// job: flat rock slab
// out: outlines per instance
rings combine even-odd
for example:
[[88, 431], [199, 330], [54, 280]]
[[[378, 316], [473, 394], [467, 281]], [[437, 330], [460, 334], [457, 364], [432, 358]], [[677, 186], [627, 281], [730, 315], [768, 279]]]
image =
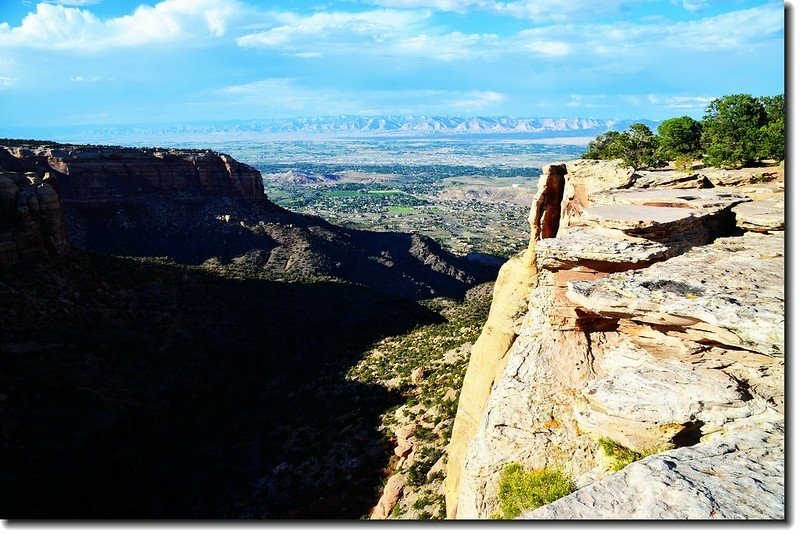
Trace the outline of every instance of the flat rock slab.
[[782, 199], [777, 201], [767, 200], [760, 200], [741, 204], [734, 207], [733, 211], [736, 217], [737, 226], [745, 230], [756, 232], [783, 231], [785, 227], [785, 207]]
[[556, 238], [539, 240], [536, 244], [536, 257], [538, 266], [542, 269], [558, 270], [580, 265], [588, 265], [601, 263], [609, 270], [611, 265], [617, 265], [622, 268], [614, 270], [630, 269], [632, 265], [642, 267], [668, 258], [669, 248], [663, 244], [642, 238], [628, 235], [619, 230], [599, 227], [569, 227], [562, 230]]
[[638, 189], [618, 190], [602, 192], [595, 197], [600, 204], [626, 204], [646, 206], [658, 206], [679, 207], [698, 210], [717, 209], [723, 209], [745, 201], [745, 197], [738, 195], [731, 191], [707, 190], [694, 190], [688, 191], [684, 189], [666, 188], [664, 189]]
[[523, 514], [520, 519], [718, 519], [780, 520], [785, 518], [784, 459], [784, 431], [781, 424], [767, 423], [755, 429], [722, 436], [694, 446], [662, 453], [631, 464], [619, 472], [548, 505]]
[[705, 176], [697, 173], [690, 173], [672, 170], [656, 171], [643, 171], [637, 171], [634, 177], [634, 183], [637, 188], [669, 188], [698, 189], [713, 188], [714, 184]]
[[695, 248], [682, 255], [640, 270], [614, 274], [592, 281], [569, 282], [565, 298], [580, 307], [606, 317], [630, 318], [643, 323], [668, 326], [694, 333], [706, 340], [725, 345], [743, 348], [763, 354], [783, 358], [784, 351], [784, 237], [782, 232], [770, 234], [748, 233], [741, 237], [719, 239], [712, 244]]
[[593, 205], [585, 209], [582, 217], [587, 224], [622, 230], [629, 233], [657, 238], [681, 232], [700, 224], [702, 218], [716, 214], [743, 202], [747, 202], [746, 198], [727, 192], [716, 193], [706, 190], [688, 191], [677, 189], [643, 190], [639, 189], [608, 192], [595, 196]]

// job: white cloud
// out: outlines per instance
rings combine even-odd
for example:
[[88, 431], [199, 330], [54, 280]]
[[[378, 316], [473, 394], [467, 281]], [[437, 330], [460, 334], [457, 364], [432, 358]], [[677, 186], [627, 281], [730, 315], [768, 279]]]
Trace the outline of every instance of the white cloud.
[[493, 34], [465, 34], [458, 32], [443, 35], [437, 35], [421, 34], [401, 39], [396, 43], [395, 48], [402, 55], [414, 55], [428, 57], [443, 61], [452, 61], [473, 58], [486, 53], [490, 42], [497, 40], [497, 36]]
[[678, 5], [691, 12], [697, 12], [702, 10], [707, 7], [708, 0], [672, 0], [672, 4]]
[[95, 82], [103, 80], [103, 77], [94, 75], [91, 76], [77, 75], [69, 78], [70, 81], [79, 83], [90, 82]]
[[278, 13], [277, 17], [281, 24], [265, 31], [254, 32], [235, 39], [240, 47], [290, 47], [321, 39], [329, 43], [344, 42], [353, 42], [353, 38], [378, 43], [399, 34], [403, 34], [417, 27], [430, 16], [428, 12], [384, 10], [374, 10], [361, 12], [318, 12], [304, 17], [290, 12]]
[[4, 76], [0, 76], [0, 91], [6, 90], [7, 89], [14, 85], [18, 80], [15, 78]]
[[591, 108], [606, 105], [607, 95], [601, 94], [586, 95], [576, 94], [572, 94], [570, 97], [570, 101], [566, 103], [566, 107], [579, 108]]
[[174, 43], [181, 40], [189, 42], [210, 36], [220, 37], [226, 33], [228, 21], [235, 17], [243, 7], [237, 0], [164, 0], [152, 6], [141, 5], [131, 14], [106, 20], [102, 20], [87, 10], [55, 4], [39, 3], [34, 12], [28, 14], [18, 26], [0, 25], [0, 46], [79, 51], [99, 51], [116, 47], [128, 47], [156, 43]]
[[533, 52], [546, 56], [564, 56], [569, 54], [572, 48], [568, 43], [561, 41], [533, 41], [524, 47]]
[[753, 42], [757, 42], [765, 38], [773, 37], [784, 30], [784, 20], [783, 7], [772, 4], [723, 14], [694, 21], [676, 23], [664, 29], [663, 41], [673, 47], [705, 51], [722, 50], [732, 50]]
[[674, 109], [691, 109], [700, 110], [705, 109], [708, 104], [714, 99], [714, 97], [700, 96], [663, 96], [652, 94], [646, 96], [649, 103], [658, 106]]
[[[651, 0], [500, 0], [368, 0], [369, 3], [395, 8], [423, 8], [441, 11], [463, 13], [471, 11], [480, 11], [532, 21], [539, 23], [548, 22], [564, 22], [576, 19], [585, 19], [594, 17], [600, 14], [616, 13], [626, 5], [640, 3]], [[693, 0], [684, 0], [688, 2]]]
[[45, 3], [55, 4], [59, 4], [65, 6], [84, 6], [96, 4], [100, 3], [103, 0], [50, 0]]
[[493, 3], [485, 0], [372, 0], [370, 3], [393, 8], [422, 8], [440, 11], [457, 12], [462, 13], [468, 11], [472, 8], [482, 8]]
[[462, 91], [427, 89], [349, 90], [335, 88], [307, 87], [290, 78], [269, 78], [249, 83], [229, 86], [216, 90], [217, 95], [224, 97], [226, 106], [240, 107], [254, 113], [279, 113], [319, 115], [358, 114], [378, 115], [385, 114], [408, 114], [455, 113], [485, 109], [505, 101], [506, 96], [500, 92], [483, 90], [468, 90]]
[[319, 52], [303, 52], [294, 54], [292, 54], [296, 57], [301, 58], [318, 58], [323, 57], [323, 54]]
[[439, 33], [426, 25], [431, 15], [429, 11], [415, 11], [381, 9], [361, 12], [319, 12], [305, 16], [287, 12], [274, 14], [280, 24], [268, 29], [250, 33], [236, 39], [237, 44], [244, 48], [272, 48], [290, 52], [299, 57], [309, 57], [302, 54], [311, 47], [324, 49], [326, 55], [371, 53], [397, 57], [424, 57], [446, 62], [473, 58], [487, 53], [498, 36], [491, 34], [467, 34], [459, 32]]
[[467, 111], [475, 111], [483, 109], [492, 105], [497, 104], [505, 100], [505, 95], [501, 93], [493, 91], [471, 91], [464, 95], [465, 98], [461, 98], [451, 102], [450, 107]]
[[583, 58], [586, 64], [593, 64], [593, 68], [605, 68], [621, 72], [633, 72], [640, 67], [648, 67], [661, 58], [668, 58], [679, 52], [711, 52], [750, 53], [760, 43], [779, 38], [783, 28], [783, 12], [780, 6], [773, 4], [750, 9], [735, 11], [715, 16], [686, 21], [637, 24], [626, 22], [610, 24], [576, 24], [550, 25], [524, 30], [508, 40], [515, 45], [505, 47], [554, 56], [569, 54], [573, 58]]

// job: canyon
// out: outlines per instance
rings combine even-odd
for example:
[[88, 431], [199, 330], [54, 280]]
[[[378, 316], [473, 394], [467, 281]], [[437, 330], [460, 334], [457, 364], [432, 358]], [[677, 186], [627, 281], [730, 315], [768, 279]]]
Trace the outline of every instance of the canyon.
[[452, 302], [477, 283], [492, 280], [497, 268], [448, 253], [432, 240], [418, 234], [357, 231], [284, 210], [265, 197], [259, 171], [213, 151], [64, 145], [31, 141], [3, 141], [0, 156], [0, 428], [4, 453], [0, 458], [0, 517], [14, 519], [85, 519], [358, 518], [369, 514], [393, 447], [379, 428], [381, 415], [405, 401], [399, 391], [345, 375], [375, 343], [424, 327], [447, 326], [447, 319], [424, 301]]
[[216, 265], [235, 264], [266, 275], [296, 277], [324, 276], [364, 285], [401, 296], [417, 298], [462, 295], [469, 287], [493, 278], [493, 269], [446, 252], [434, 241], [420, 234], [355, 230], [330, 224], [320, 218], [295, 214], [272, 203], [266, 198], [260, 172], [225, 155], [207, 150], [170, 149], [140, 149], [117, 147], [60, 145], [34, 142], [0, 145], [0, 208], [0, 255], [5, 266], [29, 257], [63, 256], [70, 246], [106, 254], [147, 257], [167, 257], [181, 263]]
[[[416, 518], [413, 503], [444, 495], [448, 519], [492, 519], [500, 507], [499, 484], [505, 467], [517, 462], [527, 470], [557, 468], [569, 476], [576, 491], [548, 505], [521, 513], [522, 519], [785, 519], [784, 179], [782, 167], [740, 170], [636, 171], [614, 162], [579, 160], [545, 166], [530, 205], [530, 245], [499, 268], [453, 255], [422, 234], [355, 230], [283, 209], [267, 199], [259, 171], [216, 151], [65, 145], [25, 140], [0, 143], [0, 304], [5, 312], [0, 327], [0, 431], [6, 453], [0, 462], [2, 516], [9, 518], [203, 519], [224, 518]], [[481, 330], [474, 325], [475, 311], [463, 310], [459, 338], [446, 331], [429, 331], [454, 347], [426, 362], [416, 361], [424, 340], [402, 350], [414, 358], [400, 363], [397, 340], [420, 326], [444, 326], [448, 321], [430, 305], [486, 293], [493, 279], [491, 307]], [[601, 444], [611, 442], [638, 458], [620, 470]], [[430, 399], [403, 411], [405, 392], [424, 390]], [[452, 372], [466, 366], [463, 387]], [[424, 494], [412, 486], [412, 478], [427, 484]], [[453, 404], [454, 419], [437, 404]]]

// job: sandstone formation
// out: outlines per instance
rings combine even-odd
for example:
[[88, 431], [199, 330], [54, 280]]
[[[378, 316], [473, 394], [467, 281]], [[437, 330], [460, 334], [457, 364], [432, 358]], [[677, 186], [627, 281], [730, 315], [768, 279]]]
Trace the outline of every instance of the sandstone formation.
[[778, 424], [767, 423], [739, 433], [731, 433], [698, 445], [655, 455], [628, 466], [621, 471], [555, 502], [522, 515], [522, 519], [688, 519], [694, 520], [717, 519], [745, 520], [750, 519], [782, 519], [785, 505], [783, 489], [784, 467], [784, 451], [783, 429]]
[[255, 199], [265, 198], [261, 176], [257, 170], [226, 155], [207, 150], [169, 149], [143, 149], [118, 147], [21, 144], [0, 147], [0, 167], [18, 172], [51, 173], [58, 182], [61, 201], [101, 201], [159, 196], [179, 196], [183, 198], [236, 197]]
[[379, 520], [388, 518], [393, 508], [401, 496], [406, 482], [406, 477], [402, 474], [395, 474], [390, 477], [385, 485], [383, 493], [377, 504], [370, 515], [370, 519]]
[[676, 171], [637, 171], [634, 177], [636, 187], [641, 188], [674, 188], [691, 189], [712, 188], [715, 186], [708, 177], [703, 174], [691, 172], [691, 173]]
[[[452, 518], [487, 518], [499, 509], [498, 484], [503, 467], [518, 461], [527, 468], [558, 467], [570, 474], [580, 490], [530, 518], [783, 518], [784, 238], [777, 220], [783, 197], [774, 195], [757, 211], [772, 213], [772, 223], [757, 226], [738, 214], [751, 202], [749, 192], [730, 188], [676, 189], [631, 188], [602, 191], [595, 188], [584, 163], [581, 175], [573, 180], [569, 165], [557, 236], [537, 240], [534, 228], [527, 257], [533, 264], [527, 295], [499, 303], [496, 291], [491, 310], [512, 306], [524, 314], [493, 325], [493, 330], [514, 329], [511, 346], [503, 344], [469, 365], [454, 426], [447, 483], [448, 516]], [[609, 439], [641, 454], [676, 448], [638, 462], [610, 477], [599, 439]], [[467, 399], [470, 384], [482, 384], [490, 393], [475, 400]], [[748, 507], [737, 503], [759, 491], [765, 502]], [[475, 347], [485, 343], [483, 332]]]
[[13, 266], [21, 261], [61, 258], [68, 253], [69, 249], [63, 211], [52, 175], [48, 173], [42, 178], [33, 173], [15, 173], [0, 168], [0, 268]]
[[566, 162], [569, 182], [572, 186], [582, 186], [587, 194], [592, 194], [598, 191], [630, 187], [635, 180], [636, 174], [633, 168], [622, 164], [620, 160], [581, 160]]
[[[459, 398], [458, 415], [455, 421], [448, 450], [449, 459], [447, 467], [446, 486], [447, 514], [451, 518], [456, 516], [457, 504], [454, 498], [457, 494], [469, 441], [474, 435], [484, 412], [490, 392], [498, 376], [506, 366], [506, 354], [519, 333], [519, 323], [527, 310], [528, 303], [527, 296], [537, 283], [537, 271], [534, 259], [534, 251], [531, 246], [527, 251], [512, 258], [501, 268], [495, 284], [491, 309], [480, 336], [471, 351], [471, 356]], [[537, 185], [537, 199], [532, 206], [529, 218], [532, 235], [542, 234], [542, 227], [546, 227], [545, 234], [557, 232], [561, 200], [553, 193], [556, 188], [563, 196], [563, 179], [566, 169], [563, 165], [554, 167], [546, 166]]]

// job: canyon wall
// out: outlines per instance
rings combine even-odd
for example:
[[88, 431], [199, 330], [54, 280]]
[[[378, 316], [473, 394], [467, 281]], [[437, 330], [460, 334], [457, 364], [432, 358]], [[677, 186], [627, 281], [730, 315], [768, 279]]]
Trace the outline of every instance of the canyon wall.
[[239, 162], [227, 155], [208, 150], [131, 148], [98, 146], [81, 146], [23, 143], [10, 145], [0, 145], [0, 167], [16, 173], [36, 173], [39, 177], [49, 172], [58, 183], [59, 194], [63, 202], [92, 201], [106, 201], [157, 196], [175, 196], [185, 198], [229, 197], [255, 199], [265, 198], [260, 172], [250, 166]]
[[203, 199], [226, 197], [245, 199], [265, 199], [260, 173], [251, 167], [236, 161], [229, 156], [210, 151], [145, 149], [39, 144], [32, 141], [0, 146], [0, 266], [8, 267], [27, 260], [63, 257], [70, 249], [68, 222], [64, 215], [71, 205], [78, 211], [81, 204], [94, 206], [116, 202], [158, 198]]
[[[783, 518], [784, 334], [784, 234], [782, 181], [727, 187], [683, 173], [625, 173], [610, 181], [605, 169], [591, 173], [592, 162], [569, 162], [559, 210], [548, 210], [541, 205], [555, 202], [547, 190], [547, 175], [561, 174], [560, 166], [546, 167], [531, 213], [532, 235], [530, 249], [510, 265], [527, 258], [527, 293], [503, 295], [497, 288], [489, 320], [475, 348], [493, 345], [491, 351], [473, 353], [464, 383], [450, 446], [447, 479], [447, 502], [449, 518], [488, 518], [499, 509], [498, 486], [503, 467], [516, 461], [527, 469], [558, 468], [570, 475], [579, 491], [524, 518]], [[647, 457], [615, 474], [600, 442], [602, 438]], [[554, 237], [544, 234], [550, 216], [559, 219]], [[503, 318], [495, 309], [524, 311]], [[671, 188], [651, 187], [666, 182]], [[496, 333], [514, 332], [500, 339]]]

